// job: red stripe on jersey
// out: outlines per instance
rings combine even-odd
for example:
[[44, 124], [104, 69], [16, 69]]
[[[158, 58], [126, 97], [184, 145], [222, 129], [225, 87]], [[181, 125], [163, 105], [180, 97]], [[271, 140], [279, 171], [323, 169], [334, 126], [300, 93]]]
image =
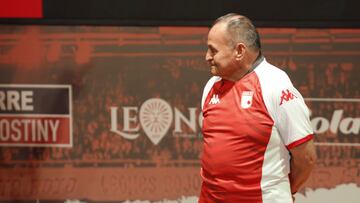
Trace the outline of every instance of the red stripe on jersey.
[[0, 18], [41, 18], [43, 17], [42, 4], [42, 0], [0, 0]]
[[294, 142], [293, 142], [285, 147], [288, 147], [286, 148], [290, 150], [291, 149], [308, 141], [312, 139], [313, 139], [313, 135], [311, 134], [303, 138]]

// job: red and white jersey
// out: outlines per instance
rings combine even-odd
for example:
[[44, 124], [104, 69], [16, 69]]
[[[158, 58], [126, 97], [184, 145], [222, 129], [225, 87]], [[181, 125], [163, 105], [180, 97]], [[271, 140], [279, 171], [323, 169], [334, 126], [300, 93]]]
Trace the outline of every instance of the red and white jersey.
[[274, 203], [291, 203], [292, 199], [288, 175], [290, 171], [290, 156], [288, 150], [313, 138], [313, 132], [309, 118], [309, 111], [300, 93], [295, 89], [286, 73], [278, 68], [270, 64], [264, 59], [255, 69], [236, 82], [228, 81], [215, 76], [210, 79], [205, 87], [202, 100], [203, 124], [202, 132], [204, 137], [204, 143], [201, 174], [203, 180], [199, 203]]

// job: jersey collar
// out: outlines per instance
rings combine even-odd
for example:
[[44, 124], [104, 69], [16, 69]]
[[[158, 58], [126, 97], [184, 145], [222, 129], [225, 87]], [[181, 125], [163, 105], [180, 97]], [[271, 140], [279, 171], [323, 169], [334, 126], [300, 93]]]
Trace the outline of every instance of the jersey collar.
[[262, 55], [261, 51], [260, 51], [258, 56], [254, 62], [252, 66], [246, 73], [244, 76], [255, 70], [255, 68], [257, 68], [265, 59], [266, 58]]

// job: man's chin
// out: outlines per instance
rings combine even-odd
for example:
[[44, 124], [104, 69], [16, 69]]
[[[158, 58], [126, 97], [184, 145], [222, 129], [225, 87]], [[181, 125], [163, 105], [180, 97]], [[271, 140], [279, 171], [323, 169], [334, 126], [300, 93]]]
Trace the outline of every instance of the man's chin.
[[213, 76], [218, 76], [218, 72], [216, 68], [215, 67], [211, 67], [210, 71]]

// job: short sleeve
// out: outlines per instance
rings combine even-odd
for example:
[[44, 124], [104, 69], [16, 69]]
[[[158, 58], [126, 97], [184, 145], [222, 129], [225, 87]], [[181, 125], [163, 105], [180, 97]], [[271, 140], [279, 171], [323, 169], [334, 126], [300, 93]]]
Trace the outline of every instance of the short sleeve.
[[284, 142], [287, 148], [290, 149], [307, 141], [313, 138], [313, 132], [310, 121], [309, 116], [309, 110], [304, 101], [303, 97], [295, 87], [290, 83], [284, 87], [274, 90], [274, 98], [273, 96], [274, 104], [272, 105], [276, 105], [274, 115], [275, 113], [275, 125], [279, 131], [280, 135]]
[[267, 109], [274, 122], [274, 125], [287, 148], [290, 149], [299, 145], [313, 138], [313, 132], [309, 116], [309, 110], [304, 101], [303, 97], [293, 85], [286, 73], [280, 69], [264, 61], [259, 67], [255, 69], [260, 82], [263, 99]]

